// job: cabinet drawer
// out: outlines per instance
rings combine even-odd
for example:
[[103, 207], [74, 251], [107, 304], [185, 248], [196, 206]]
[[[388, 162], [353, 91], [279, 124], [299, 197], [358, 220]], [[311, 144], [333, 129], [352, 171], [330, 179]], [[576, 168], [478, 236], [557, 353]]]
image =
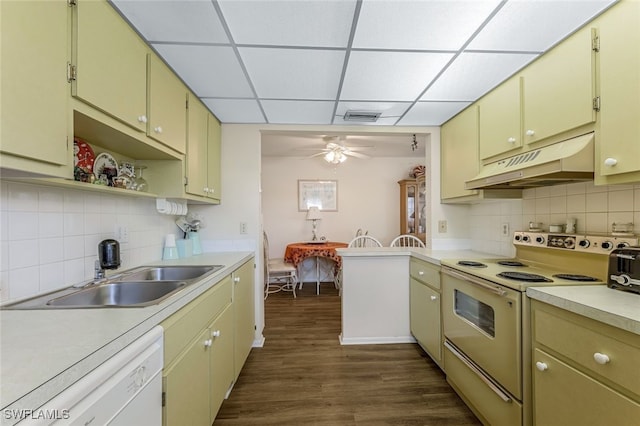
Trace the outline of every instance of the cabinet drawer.
[[[640, 370], [637, 363], [640, 358], [640, 336], [607, 325], [591, 319], [560, 310], [544, 304], [536, 304], [536, 309], [534, 315], [534, 337], [536, 342], [545, 346], [588, 370], [611, 382], [613, 386], [617, 385], [640, 396]], [[603, 354], [609, 358], [609, 362], [600, 365], [594, 358], [594, 354]]]
[[209, 325], [210, 321], [232, 302], [232, 281], [230, 275], [221, 281], [202, 295], [188, 304], [179, 311], [161, 323], [161, 325], [164, 329], [164, 366], [169, 365], [172, 361], [187, 345], [192, 340], [205, 328]]
[[429, 264], [428, 262], [412, 259], [410, 262], [410, 275], [417, 280], [425, 283], [436, 289], [440, 289], [440, 268], [434, 265]]

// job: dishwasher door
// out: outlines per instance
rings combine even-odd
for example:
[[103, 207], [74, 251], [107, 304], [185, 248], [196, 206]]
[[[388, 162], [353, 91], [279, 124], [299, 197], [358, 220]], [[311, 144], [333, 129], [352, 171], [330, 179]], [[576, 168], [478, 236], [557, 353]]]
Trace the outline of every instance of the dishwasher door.
[[133, 425], [158, 426], [162, 425], [162, 385], [161, 374], [163, 363], [163, 330], [159, 325], [123, 349], [93, 371], [85, 376], [38, 409], [34, 410], [31, 416], [18, 425], [53, 425], [57, 426], [70, 425], [92, 425], [129, 426]]

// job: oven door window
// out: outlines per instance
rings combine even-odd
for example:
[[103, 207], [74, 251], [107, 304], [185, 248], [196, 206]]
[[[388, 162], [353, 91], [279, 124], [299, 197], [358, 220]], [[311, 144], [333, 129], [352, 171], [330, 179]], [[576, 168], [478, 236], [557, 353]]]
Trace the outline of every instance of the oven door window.
[[455, 289], [455, 313], [459, 316], [465, 319], [490, 336], [495, 338], [495, 318], [494, 309], [490, 306], [472, 297], [457, 289]]

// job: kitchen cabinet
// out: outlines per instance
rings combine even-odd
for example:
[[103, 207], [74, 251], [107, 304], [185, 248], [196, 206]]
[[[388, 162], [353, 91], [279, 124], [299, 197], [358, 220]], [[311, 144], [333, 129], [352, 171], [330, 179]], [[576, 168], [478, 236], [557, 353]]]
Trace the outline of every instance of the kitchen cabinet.
[[630, 425], [635, 423], [640, 416], [640, 371], [637, 366], [637, 361], [640, 357], [640, 336], [541, 302], [532, 300], [533, 349], [533, 390], [534, 424], [539, 425], [562, 425], [603, 424]]
[[414, 236], [425, 242], [426, 234], [426, 185], [424, 176], [416, 179], [406, 179], [398, 182], [400, 189], [400, 234], [406, 234]]
[[596, 129], [596, 179], [596, 184], [606, 184], [636, 182], [640, 181], [640, 119], [640, 51], [629, 46], [638, 46], [640, 42], [640, 3], [632, 1], [618, 3], [597, 20], [595, 24], [599, 27], [600, 43], [599, 81], [600, 85], [601, 108]]
[[517, 149], [522, 146], [521, 127], [521, 118], [520, 91], [521, 79], [517, 76], [508, 80], [485, 96], [478, 102], [479, 108], [479, 147], [480, 159], [482, 160]]
[[[73, 178], [73, 145], [69, 109], [69, 85], [66, 74], [67, 64], [70, 59], [69, 35], [71, 14], [66, 1], [57, 0], [48, 2], [0, 1], [0, 24], [2, 29], [0, 71], [1, 97], [0, 114], [0, 164], [2, 168], [66, 178]], [[10, 173], [2, 173], [5, 178]]]
[[160, 324], [165, 329], [165, 358], [163, 374], [163, 391], [164, 395], [163, 424], [167, 426], [188, 424], [197, 425], [210, 425], [234, 379], [233, 354], [233, 346], [232, 281], [229, 276]]
[[411, 332], [421, 346], [442, 369], [442, 359], [442, 349], [441, 306], [440, 281], [440, 268], [425, 261], [413, 258], [410, 262], [410, 324]]
[[150, 53], [148, 57], [148, 125], [147, 132], [148, 136], [170, 147], [180, 153], [185, 153], [186, 137], [186, 123], [187, 111], [186, 107], [187, 95], [187, 89], [172, 71], [154, 54]]
[[93, 1], [79, 0], [74, 8], [75, 12], [73, 47], [73, 60], [77, 73], [72, 85], [72, 94], [88, 104], [112, 116], [136, 130], [146, 133], [148, 119], [147, 114], [147, 58], [148, 48], [129, 25], [121, 18], [112, 6], [105, 1]]
[[522, 75], [523, 117], [524, 143], [529, 144], [541, 141], [556, 135], [561, 139], [566, 139], [562, 134], [591, 124], [595, 121], [596, 113], [594, 109], [595, 87], [594, 69], [595, 63], [595, 53], [592, 47], [592, 28], [588, 26], [581, 29], [535, 61], [523, 70]]
[[207, 160], [207, 187], [208, 189], [207, 196], [219, 202], [221, 201], [222, 194], [221, 181], [221, 127], [220, 123], [212, 114], [208, 114], [208, 119]]
[[233, 295], [235, 334], [234, 368], [235, 372], [234, 379], [237, 380], [241, 370], [251, 350], [255, 336], [255, 319], [254, 302], [255, 298], [254, 261], [252, 260], [239, 267], [233, 274]]

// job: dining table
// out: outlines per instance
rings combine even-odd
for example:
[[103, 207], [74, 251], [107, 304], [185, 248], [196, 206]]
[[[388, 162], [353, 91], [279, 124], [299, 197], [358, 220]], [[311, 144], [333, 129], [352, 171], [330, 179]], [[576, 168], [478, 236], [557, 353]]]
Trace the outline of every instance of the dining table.
[[[325, 241], [308, 241], [304, 242], [299, 242], [291, 243], [286, 246], [284, 257], [284, 261], [291, 263], [298, 269], [306, 258], [315, 258], [316, 276], [316, 294], [319, 294], [320, 284], [320, 258], [328, 259], [333, 262], [333, 266], [332, 271], [334, 279], [337, 277], [342, 265], [342, 258], [336, 251], [337, 248], [344, 248], [348, 247], [348, 243], [343, 242]], [[301, 277], [300, 273], [298, 276]]]

